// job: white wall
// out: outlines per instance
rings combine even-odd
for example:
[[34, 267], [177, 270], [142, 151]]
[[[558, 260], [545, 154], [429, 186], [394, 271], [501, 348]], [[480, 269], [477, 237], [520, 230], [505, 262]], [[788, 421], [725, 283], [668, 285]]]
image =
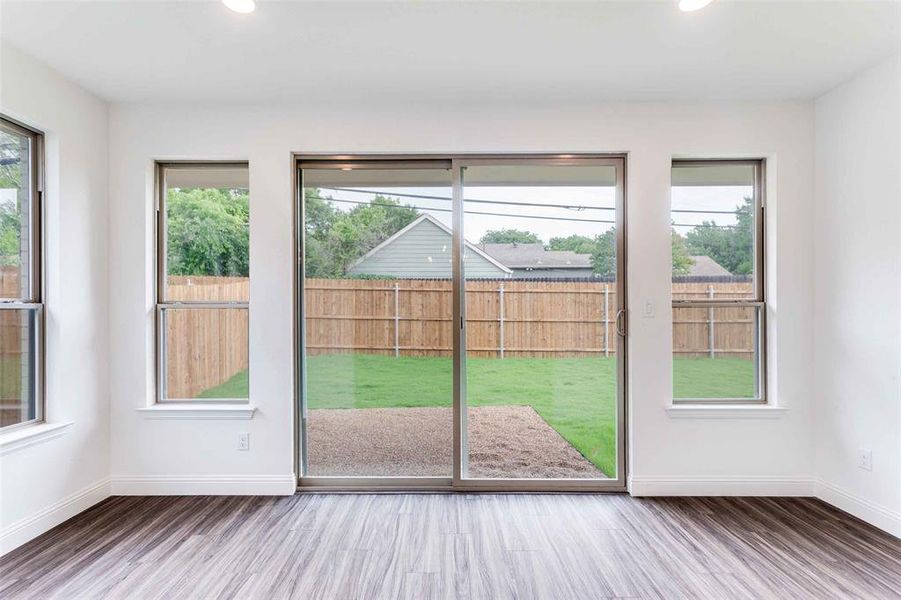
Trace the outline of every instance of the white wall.
[[46, 328], [46, 412], [48, 423], [74, 423], [60, 436], [2, 454], [0, 461], [0, 553], [61, 522], [108, 495], [109, 441], [107, 222], [107, 170], [108, 112], [103, 102], [7, 44], [0, 46], [0, 112], [45, 132], [46, 150], [45, 214]]
[[[815, 389], [817, 400], [816, 439], [816, 467], [819, 495], [842, 508], [901, 536], [901, 178], [901, 115], [901, 59], [894, 57], [852, 79], [816, 101], [815, 304]], [[873, 451], [873, 471], [858, 468], [858, 455], [861, 448]]]
[[[495, 106], [369, 107], [343, 111], [336, 107], [260, 107], [116, 106], [110, 112], [110, 221], [115, 260], [110, 261], [110, 283], [115, 300], [110, 304], [113, 492], [125, 493], [172, 493], [227, 492], [290, 493], [293, 486], [291, 152], [483, 152], [628, 151], [629, 290], [632, 313], [630, 410], [633, 493], [810, 494], [813, 474], [812, 315], [813, 105], [809, 102], [757, 105], [675, 105], [645, 104], [540, 108], [506, 108]], [[789, 410], [758, 418], [731, 414], [724, 418], [675, 418], [666, 412], [671, 396], [669, 199], [672, 157], [768, 157], [770, 250], [769, 305], [771, 398]], [[251, 421], [149, 419], [137, 409], [152, 403], [153, 362], [152, 165], [156, 159], [246, 159], [250, 161], [251, 215], [251, 400], [259, 409]], [[251, 433], [251, 452], [236, 452], [236, 433]], [[639, 308], [648, 300], [657, 306], [657, 318], [641, 318]]]

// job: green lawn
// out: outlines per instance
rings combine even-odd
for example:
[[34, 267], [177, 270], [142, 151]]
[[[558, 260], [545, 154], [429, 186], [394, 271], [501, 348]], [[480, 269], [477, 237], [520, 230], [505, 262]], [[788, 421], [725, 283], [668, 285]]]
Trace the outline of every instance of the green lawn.
[[712, 358], [681, 358], [673, 360], [673, 376], [674, 398], [753, 398], [756, 392], [754, 361], [736, 358]]
[[[550, 425], [607, 475], [615, 476], [615, 358], [538, 359], [534, 358], [472, 358], [467, 361], [467, 398], [470, 406], [529, 405]], [[451, 406], [451, 359], [434, 357], [399, 357], [357, 354], [312, 356], [307, 359], [307, 396], [310, 408], [367, 408]], [[677, 397], [746, 397], [753, 394], [754, 371], [752, 361], [729, 358], [674, 359], [674, 386]], [[228, 381], [201, 394], [205, 398], [248, 397], [247, 371], [237, 374]]]
[[24, 361], [22, 355], [16, 354], [0, 356], [0, 399], [7, 400], [21, 400], [23, 383], [21, 375]]

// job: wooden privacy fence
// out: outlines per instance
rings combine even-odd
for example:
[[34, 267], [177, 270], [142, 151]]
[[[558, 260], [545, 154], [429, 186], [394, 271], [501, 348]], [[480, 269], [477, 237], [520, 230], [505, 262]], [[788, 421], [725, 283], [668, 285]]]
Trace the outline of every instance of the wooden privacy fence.
[[[757, 309], [753, 307], [680, 307], [673, 309], [673, 354], [683, 357], [705, 357], [728, 356], [747, 359], [753, 359], [755, 353], [757, 324]], [[753, 283], [749, 281], [718, 282], [675, 282], [672, 287], [674, 300], [731, 300], [750, 299], [753, 295]]]
[[[28, 324], [29, 319], [27, 311], [21, 310], [2, 310], [0, 314], [0, 356], [10, 357], [27, 352]], [[19, 286], [19, 268], [14, 266], [2, 266], [0, 270], [0, 297], [7, 298], [17, 298], [23, 294]]]
[[[610, 356], [615, 354], [615, 317], [618, 307], [615, 283], [596, 281], [472, 280], [466, 282], [467, 355], [481, 357], [559, 357]], [[306, 318], [306, 347], [308, 355], [357, 352], [402, 356], [448, 356], [451, 352], [451, 282], [447, 280], [387, 280], [307, 279], [305, 300]], [[754, 351], [754, 308], [710, 308], [674, 310], [673, 351], [680, 356], [712, 356], [723, 355], [751, 358]], [[674, 298], [738, 299], [751, 294], [751, 282], [674, 283]]]
[[[225, 382], [238, 373], [248, 368], [249, 334], [247, 308], [166, 308], [164, 316], [166, 343], [166, 392], [168, 397], [175, 399], [193, 398], [202, 392]], [[168, 300], [180, 301], [246, 302], [249, 296], [249, 282], [248, 278], [214, 277], [169, 277], [167, 295]]]
[[[614, 356], [616, 352], [615, 317], [618, 307], [615, 283], [599, 281], [471, 280], [466, 282], [467, 330], [467, 354], [476, 357], [565, 357]], [[305, 281], [306, 354], [362, 353], [395, 356], [450, 356], [452, 351], [452, 289], [450, 280], [311, 279]], [[173, 309], [167, 323], [169, 397], [191, 397], [226, 380], [247, 367], [247, 310], [228, 309]], [[756, 316], [754, 308], [681, 308], [673, 311], [673, 352], [686, 357], [754, 357]], [[248, 299], [248, 280], [233, 278], [170, 278], [170, 299], [228, 301]], [[674, 298], [736, 299], [750, 295], [750, 282], [673, 283]]]
[[[466, 283], [467, 331], [467, 351], [470, 356], [492, 357], [519, 356], [540, 357], [610, 355], [615, 353], [614, 323], [617, 304], [614, 283], [472, 280]], [[306, 318], [306, 347], [308, 355], [357, 352], [402, 356], [450, 356], [452, 349], [452, 289], [450, 280], [391, 280], [307, 279], [305, 300]]]
[[[0, 426], [12, 425], [28, 419], [31, 411], [27, 399], [31, 385], [30, 360], [32, 347], [30, 333], [31, 311], [25, 310], [8, 309], [0, 311]], [[0, 298], [16, 298], [24, 295], [20, 289], [19, 267], [7, 265], [0, 267]]]

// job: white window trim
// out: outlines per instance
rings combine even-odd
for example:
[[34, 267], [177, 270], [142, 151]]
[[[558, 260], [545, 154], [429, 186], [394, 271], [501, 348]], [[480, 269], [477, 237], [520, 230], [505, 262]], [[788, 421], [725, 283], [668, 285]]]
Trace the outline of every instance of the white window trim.
[[789, 408], [765, 404], [722, 404], [712, 405], [683, 403], [666, 406], [665, 409], [669, 417], [675, 419], [779, 419], [788, 412]]
[[[206, 400], [186, 398], [169, 398], [165, 385], [166, 369], [166, 335], [164, 325], [164, 311], [174, 309], [241, 309], [249, 311], [249, 301], [172, 301], [165, 298], [166, 264], [166, 214], [165, 207], [167, 190], [165, 172], [171, 168], [222, 168], [237, 167], [249, 169], [249, 164], [245, 161], [210, 162], [204, 161], [176, 162], [158, 161], [155, 166], [155, 266], [155, 314], [154, 337], [155, 341], [154, 364], [154, 405], [137, 410], [144, 411], [159, 410], [145, 415], [152, 418], [252, 418], [254, 408], [250, 404], [250, 398], [221, 398]], [[222, 412], [219, 407], [240, 406], [251, 411], [246, 417], [216, 416], [221, 414], [234, 415], [232, 411]], [[171, 407], [175, 410], [164, 410]]]
[[34, 427], [46, 424], [45, 374], [44, 289], [44, 261], [45, 257], [44, 232], [44, 134], [39, 131], [0, 114], [0, 118], [8, 128], [31, 139], [30, 157], [31, 167], [30, 171], [31, 181], [28, 236], [31, 246], [27, 270], [29, 277], [27, 297], [9, 298], [0, 299], [5, 309], [34, 311], [34, 329], [31, 340], [34, 345], [34, 362], [32, 369], [34, 392], [34, 418], [0, 428], [0, 440], [17, 439], [20, 431], [30, 431], [34, 435]]
[[137, 409], [145, 418], [152, 419], [185, 420], [205, 419], [216, 420], [251, 420], [256, 412], [256, 407], [246, 402], [238, 403], [214, 403], [206, 404], [197, 402], [193, 403], [165, 402]]
[[14, 430], [0, 434], [0, 456], [8, 454], [21, 449], [59, 437], [68, 432], [74, 422], [63, 422], [59, 423], [31, 423], [24, 427], [18, 427]]
[[[784, 409], [774, 404], [769, 394], [768, 367], [767, 287], [766, 276], [767, 263], [766, 184], [766, 158], [747, 158], [743, 159], [672, 159], [671, 169], [679, 164], [699, 164], [756, 163], [755, 182], [755, 262], [754, 275], [755, 297], [746, 301], [734, 301], [724, 304], [739, 306], [758, 305], [758, 333], [759, 353], [757, 357], [759, 373], [758, 378], [759, 397], [753, 398], [678, 398], [672, 395], [667, 411], [673, 411], [669, 416], [708, 415], [755, 415], [772, 414], [779, 415]], [[672, 309], [695, 305], [709, 305], [714, 307], [725, 303], [701, 300], [687, 302], [671, 301]], [[762, 408], [777, 412], [748, 412], [744, 409], [760, 409]], [[698, 412], [680, 412], [682, 408], [699, 408]], [[722, 412], [728, 408], [730, 412]]]

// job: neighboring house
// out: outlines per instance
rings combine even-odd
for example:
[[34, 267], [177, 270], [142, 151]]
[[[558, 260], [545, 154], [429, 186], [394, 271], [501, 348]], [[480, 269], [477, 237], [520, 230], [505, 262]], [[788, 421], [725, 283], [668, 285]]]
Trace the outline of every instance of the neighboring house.
[[[429, 214], [424, 214], [361, 257], [347, 269], [347, 275], [374, 275], [406, 279], [427, 278], [450, 278], [452, 273], [451, 257], [452, 231]], [[466, 243], [464, 254], [466, 278], [510, 278], [514, 272], [472, 244]]]
[[687, 275], [689, 276], [720, 277], [728, 277], [732, 275], [729, 271], [710, 257], [705, 255], [698, 256], [689, 256], [693, 262]]
[[[407, 279], [430, 278], [450, 278], [452, 273], [451, 258], [452, 231], [430, 214], [424, 214], [355, 261], [347, 270], [347, 275], [369, 275]], [[513, 278], [518, 279], [541, 278], [589, 278], [593, 276], [590, 255], [566, 251], [546, 250], [542, 243], [471, 244], [466, 241], [464, 256], [466, 278]], [[731, 276], [728, 271], [708, 256], [692, 256], [692, 265], [687, 276]]]
[[583, 278], [593, 276], [593, 271], [589, 254], [581, 254], [570, 251], [547, 250], [542, 243], [487, 243], [476, 246], [505, 266], [513, 270], [513, 277], [518, 279], [529, 278]]

